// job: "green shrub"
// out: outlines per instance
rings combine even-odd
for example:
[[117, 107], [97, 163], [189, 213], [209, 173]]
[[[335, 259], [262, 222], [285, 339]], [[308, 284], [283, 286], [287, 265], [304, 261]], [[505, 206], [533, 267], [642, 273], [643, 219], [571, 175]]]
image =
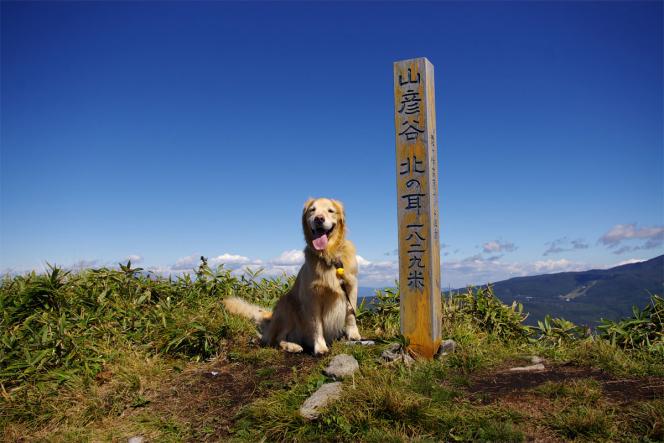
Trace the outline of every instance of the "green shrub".
[[590, 336], [590, 331], [586, 328], [581, 327], [563, 318], [553, 318], [547, 314], [543, 321], [538, 321], [538, 327], [533, 330], [534, 339], [549, 345], [559, 346]]
[[633, 314], [631, 318], [615, 321], [602, 319], [602, 324], [597, 328], [600, 332], [600, 337], [606, 339], [613, 345], [626, 349], [645, 349], [654, 353], [664, 356], [664, 298], [654, 294], [650, 299], [650, 303], [642, 310], [635, 306], [633, 308]]
[[371, 306], [365, 306], [364, 300], [359, 307], [357, 313], [357, 317], [361, 327], [367, 330], [371, 330], [384, 336], [392, 338], [400, 335], [400, 299], [399, 288], [386, 288], [382, 290], [375, 290], [374, 299]]
[[197, 360], [211, 358], [218, 350], [219, 340], [235, 331], [242, 331], [242, 320], [225, 314], [219, 299], [233, 293], [257, 303], [269, 305], [293, 285], [294, 277], [261, 279], [259, 270], [238, 278], [222, 266], [212, 270], [203, 257], [193, 277], [189, 274], [167, 278], [144, 272], [142, 268], [131, 268], [131, 262], [120, 265], [119, 269], [101, 268], [72, 273], [52, 265], [44, 275], [34, 273], [4, 278], [0, 285], [0, 384], [10, 388], [32, 381], [58, 379], [63, 380], [75, 374], [91, 377], [97, 374], [119, 346], [135, 346], [150, 354], [167, 354]]
[[482, 330], [504, 341], [525, 341], [530, 333], [530, 328], [522, 323], [528, 317], [523, 312], [523, 306], [519, 303], [514, 302], [510, 305], [503, 304], [495, 295], [491, 286], [476, 289], [469, 287], [465, 293], [455, 294], [443, 301], [443, 323], [470, 322]]

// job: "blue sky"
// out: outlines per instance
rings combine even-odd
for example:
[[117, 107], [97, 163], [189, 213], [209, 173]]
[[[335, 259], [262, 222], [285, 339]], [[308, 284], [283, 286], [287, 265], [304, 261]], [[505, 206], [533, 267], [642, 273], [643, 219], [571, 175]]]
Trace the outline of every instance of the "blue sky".
[[168, 2], [2, 2], [1, 132], [1, 270], [42, 269], [46, 262], [70, 266], [113, 264], [132, 255], [143, 266], [162, 273], [191, 269], [201, 254], [235, 269], [261, 265], [269, 275], [297, 270], [303, 245], [299, 221], [302, 204], [308, 196], [331, 196], [345, 202], [351, 237], [361, 257], [361, 286], [391, 284], [396, 274], [396, 199], [393, 116], [392, 61], [425, 55], [435, 66], [439, 155], [443, 285], [456, 287], [522, 275], [602, 267], [654, 257], [664, 252], [663, 65], [663, 2], [276, 3]]

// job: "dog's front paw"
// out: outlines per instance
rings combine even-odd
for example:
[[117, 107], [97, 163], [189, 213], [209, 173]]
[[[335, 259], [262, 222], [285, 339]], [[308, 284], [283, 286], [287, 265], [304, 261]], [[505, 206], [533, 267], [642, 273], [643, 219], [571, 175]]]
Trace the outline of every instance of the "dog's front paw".
[[318, 340], [314, 345], [314, 354], [318, 356], [319, 355], [321, 355], [325, 354], [329, 352], [329, 350], [324, 340]]
[[357, 327], [358, 326], [353, 326], [346, 329], [346, 335], [349, 340], [361, 340], [361, 336]]
[[287, 352], [292, 353], [299, 353], [303, 351], [303, 349], [301, 345], [294, 343], [285, 341], [281, 341], [280, 344], [281, 349]]

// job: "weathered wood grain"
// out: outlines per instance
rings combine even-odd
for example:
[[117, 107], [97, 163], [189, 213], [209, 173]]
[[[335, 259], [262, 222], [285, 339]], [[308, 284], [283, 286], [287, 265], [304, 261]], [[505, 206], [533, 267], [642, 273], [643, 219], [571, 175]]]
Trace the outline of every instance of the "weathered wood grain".
[[421, 357], [432, 358], [441, 343], [440, 240], [438, 202], [438, 176], [436, 130], [434, 75], [434, 67], [425, 57], [394, 62], [394, 83], [397, 193], [399, 242], [399, 280], [401, 300], [401, 332], [410, 340], [410, 350]]

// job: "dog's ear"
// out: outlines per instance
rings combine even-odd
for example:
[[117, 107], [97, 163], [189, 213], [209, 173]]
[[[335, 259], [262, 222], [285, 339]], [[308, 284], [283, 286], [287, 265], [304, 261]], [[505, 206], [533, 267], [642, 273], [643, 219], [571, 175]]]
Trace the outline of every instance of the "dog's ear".
[[308, 238], [309, 232], [306, 219], [308, 209], [315, 200], [316, 199], [310, 198], [305, 202], [303, 209], [301, 219], [303, 232], [305, 233], [305, 238]]
[[336, 200], [332, 200], [332, 202], [339, 215], [341, 222], [345, 221], [345, 212], [343, 204], [340, 201]]
[[311, 235], [311, 230], [310, 230], [308, 225], [307, 224], [307, 212], [311, 206], [311, 204], [316, 200], [312, 198], [308, 198], [306, 202], [304, 202], [304, 208], [302, 208], [302, 230], [304, 233], [304, 237], [307, 242], [309, 242], [309, 238]]
[[310, 206], [315, 200], [314, 198], [308, 198], [305, 202], [303, 208], [303, 213], [307, 213], [306, 212]]

